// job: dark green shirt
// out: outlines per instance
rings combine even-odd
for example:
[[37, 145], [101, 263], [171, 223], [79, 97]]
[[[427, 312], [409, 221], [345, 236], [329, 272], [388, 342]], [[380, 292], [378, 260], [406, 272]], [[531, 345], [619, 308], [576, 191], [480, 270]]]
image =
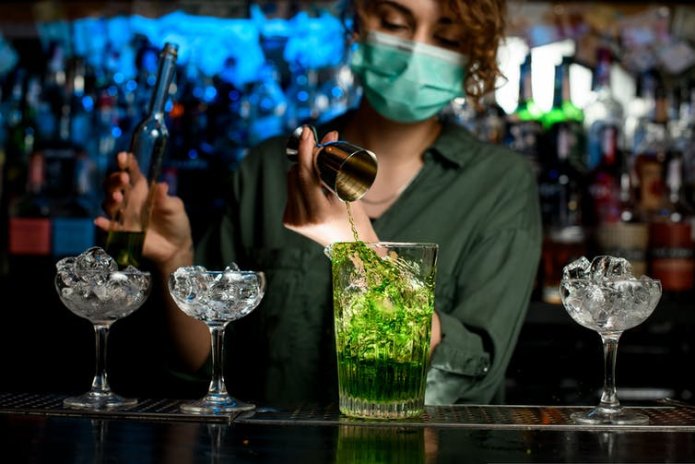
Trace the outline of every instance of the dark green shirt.
[[[525, 317], [539, 259], [542, 236], [536, 184], [530, 165], [522, 156], [506, 149], [480, 142], [465, 129], [446, 125], [436, 142], [426, 150], [424, 167], [393, 205], [372, 224], [382, 241], [439, 243], [435, 308], [441, 319], [442, 341], [432, 354], [426, 393], [427, 404], [470, 403], [489, 403], [503, 387], [505, 372]], [[286, 199], [286, 174], [290, 164], [284, 153], [285, 137], [268, 139], [252, 150], [232, 175], [227, 209], [220, 223], [211, 229], [199, 246], [196, 260], [209, 268], [222, 267], [234, 261], [243, 269], [262, 270], [267, 274], [267, 292], [260, 306], [246, 318], [231, 323], [227, 332], [225, 374], [230, 390], [241, 398], [273, 405], [286, 405], [304, 402], [336, 402], [337, 380], [333, 327], [330, 262], [319, 245], [281, 225]], [[338, 120], [330, 128], [341, 128]]]

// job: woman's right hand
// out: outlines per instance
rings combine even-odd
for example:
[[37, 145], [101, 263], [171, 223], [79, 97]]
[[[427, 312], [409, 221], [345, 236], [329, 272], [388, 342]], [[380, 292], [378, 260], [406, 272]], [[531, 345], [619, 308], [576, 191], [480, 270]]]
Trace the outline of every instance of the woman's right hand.
[[[154, 185], [155, 190], [150, 220], [143, 249], [143, 256], [150, 260], [164, 272], [169, 272], [177, 267], [191, 264], [193, 257], [193, 244], [190, 223], [182, 200], [175, 196], [168, 195], [168, 183], [158, 183]], [[147, 180], [140, 171], [135, 157], [131, 153], [120, 152], [116, 158], [118, 170], [109, 175], [105, 183], [105, 198], [103, 204], [104, 211], [108, 217], [102, 216], [95, 220], [96, 226], [105, 231], [109, 231], [113, 217], [124, 207], [124, 192], [129, 191], [133, 194], [140, 194], [141, 189], [146, 187]]]

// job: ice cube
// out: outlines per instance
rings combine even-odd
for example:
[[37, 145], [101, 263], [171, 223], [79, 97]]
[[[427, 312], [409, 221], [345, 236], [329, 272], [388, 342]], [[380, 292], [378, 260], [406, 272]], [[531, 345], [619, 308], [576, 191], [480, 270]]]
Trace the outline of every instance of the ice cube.
[[177, 269], [170, 277], [172, 281], [170, 286], [173, 290], [172, 295], [177, 299], [183, 302], [192, 303], [204, 299], [212, 279], [203, 266], [188, 266]]
[[566, 265], [563, 269], [563, 279], [585, 279], [590, 277], [590, 270], [591, 264], [586, 257], [582, 256], [582, 257]]
[[239, 295], [239, 287], [242, 282], [242, 276], [239, 272], [235, 272], [227, 269], [216, 277], [209, 289], [209, 296], [211, 300], [220, 301], [232, 301], [238, 299]]
[[118, 264], [104, 249], [95, 246], [90, 248], [75, 258], [75, 271], [79, 274], [86, 272], [102, 271], [106, 273], [118, 270]]
[[235, 263], [231, 263], [231, 264], [227, 266], [224, 270], [226, 272], [239, 272], [240, 270], [239, 266]]
[[633, 278], [632, 273], [631, 264], [624, 258], [603, 255], [601, 256], [596, 256], [591, 263], [591, 277], [593, 281], [600, 283], [606, 279], [618, 279]]

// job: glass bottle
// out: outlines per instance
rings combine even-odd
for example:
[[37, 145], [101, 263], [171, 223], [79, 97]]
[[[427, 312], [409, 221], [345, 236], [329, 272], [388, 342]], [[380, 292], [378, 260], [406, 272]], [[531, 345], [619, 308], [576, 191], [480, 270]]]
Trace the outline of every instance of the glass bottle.
[[689, 204], [695, 205], [695, 79], [687, 81], [686, 92], [681, 109], [679, 129], [675, 142], [683, 156], [683, 187], [685, 196]]
[[553, 106], [543, 117], [544, 130], [539, 150], [542, 164], [539, 182], [542, 216], [546, 227], [582, 226], [580, 216], [581, 192], [585, 175], [584, 156], [583, 112], [571, 102], [570, 89], [569, 68], [572, 60], [566, 56], [555, 68], [555, 82]]
[[519, 95], [517, 107], [509, 116], [507, 123], [506, 145], [512, 149], [528, 157], [535, 169], [537, 176], [540, 172], [540, 163], [538, 153], [539, 138], [542, 132], [542, 126], [541, 122], [542, 112], [533, 99], [532, 82], [532, 68], [531, 55], [530, 52], [520, 66]]
[[42, 152], [38, 151], [30, 155], [27, 172], [26, 189], [22, 195], [15, 199], [9, 206], [9, 240], [8, 253], [13, 256], [48, 256], [51, 252], [51, 207], [49, 199], [45, 194], [46, 169], [45, 158]]
[[[124, 197], [123, 205], [112, 220], [112, 226], [106, 240], [106, 251], [116, 259], [120, 266], [132, 265], [138, 268], [141, 264], [142, 248], [151, 213], [151, 208], [154, 197], [154, 186], [158, 180], [165, 152], [168, 135], [164, 112], [176, 68], [178, 45], [166, 42], [160, 54], [156, 81], [147, 114], [136, 127], [131, 139], [130, 155], [135, 157], [141, 175], [130, 172], [131, 184]], [[146, 182], [145, 188], [136, 188], [133, 182]]]
[[627, 164], [623, 164], [623, 168], [619, 180], [619, 217], [599, 224], [595, 230], [596, 252], [600, 254], [621, 257], [626, 259], [631, 263], [633, 274], [637, 276], [647, 274], [649, 235], [649, 226], [638, 213], [635, 202], [634, 177], [627, 167]]
[[497, 102], [496, 97], [494, 92], [489, 92], [482, 97], [482, 107], [478, 115], [478, 136], [483, 140], [495, 144], [503, 144], [506, 130], [506, 123], [507, 115], [503, 108]]
[[666, 92], [664, 86], [659, 84], [655, 90], [654, 108], [649, 119], [643, 125], [643, 134], [634, 149], [632, 162], [636, 176], [638, 191], [638, 205], [641, 215], [649, 222], [663, 205], [665, 192], [664, 180], [665, 176], [665, 165], [671, 146], [671, 141], [668, 126], [668, 106]]
[[93, 192], [94, 178], [96, 167], [93, 161], [84, 150], [80, 150], [75, 153], [71, 172], [72, 188], [69, 194], [57, 199], [52, 216], [53, 228], [53, 236], [52, 253], [54, 257], [77, 256], [95, 244], [95, 227], [92, 221], [96, 213], [95, 208], [96, 201]]
[[650, 251], [649, 272], [651, 276], [661, 281], [664, 292], [680, 293], [692, 290], [695, 276], [695, 260], [693, 252], [693, 243], [691, 219], [692, 215], [692, 209], [684, 199], [682, 179], [682, 157], [680, 153], [673, 151], [666, 163], [666, 182], [667, 194], [662, 197], [661, 205], [652, 217], [649, 225]]
[[594, 99], [584, 107], [584, 125], [587, 136], [587, 158], [586, 162], [588, 170], [594, 170], [602, 161], [602, 147], [605, 141], [604, 131], [616, 132], [617, 148], [622, 150], [624, 146], [624, 113], [623, 108], [619, 101], [614, 98], [611, 87], [611, 70], [613, 62], [612, 52], [607, 48], [601, 46], [597, 51], [597, 62], [594, 72]]
[[555, 68], [555, 89], [553, 106], [543, 119], [545, 127], [540, 148], [542, 167], [539, 183], [542, 217], [545, 231], [542, 254], [542, 300], [548, 303], [561, 304], [559, 285], [564, 265], [586, 254], [586, 239], [581, 209], [582, 199], [582, 184], [584, 176], [583, 159], [583, 134], [581, 110], [571, 105], [570, 94], [569, 67], [570, 61], [568, 57]]

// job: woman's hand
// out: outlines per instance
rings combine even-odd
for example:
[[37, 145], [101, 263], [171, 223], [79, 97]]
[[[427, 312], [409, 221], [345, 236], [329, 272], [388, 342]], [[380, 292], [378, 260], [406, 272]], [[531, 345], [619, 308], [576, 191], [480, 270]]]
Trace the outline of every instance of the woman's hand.
[[[167, 271], [179, 266], [192, 264], [192, 235], [189, 221], [182, 200], [177, 197], [168, 195], [168, 186], [165, 182], [152, 185], [154, 199], [142, 255]], [[125, 222], [135, 220], [141, 209], [138, 205], [143, 203], [149, 191], [146, 178], [141, 173], [136, 159], [132, 154], [121, 152], [116, 158], [119, 171], [112, 173], [105, 182], [106, 193], [103, 208], [109, 217], [119, 219]], [[105, 231], [110, 230], [112, 219], [105, 217], [99, 217], [94, 221], [98, 227]], [[126, 191], [131, 196], [126, 205], [124, 202]]]
[[[315, 168], [315, 159], [318, 154], [312, 131], [305, 125], [301, 137], [298, 152], [297, 163], [293, 165], [288, 174], [288, 198], [283, 217], [283, 223], [287, 228], [305, 236], [324, 246], [341, 241], [355, 241], [348, 215], [346, 204], [321, 184], [320, 178]], [[355, 226], [359, 235], [359, 239], [366, 242], [379, 241], [366, 213], [359, 202], [352, 202], [350, 206]], [[338, 133], [334, 131], [329, 133], [323, 138], [322, 143], [338, 140]]]

